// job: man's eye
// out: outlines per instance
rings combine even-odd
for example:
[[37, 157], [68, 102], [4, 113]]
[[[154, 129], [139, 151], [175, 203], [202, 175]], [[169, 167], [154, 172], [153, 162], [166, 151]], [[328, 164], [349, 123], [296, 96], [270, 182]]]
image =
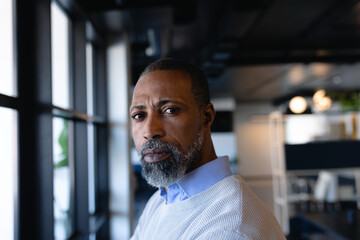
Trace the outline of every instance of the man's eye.
[[145, 114], [135, 114], [131, 116], [133, 118], [131, 119], [138, 120], [139, 120], [145, 117]]
[[164, 113], [169, 114], [173, 114], [177, 113], [178, 109], [174, 108], [167, 108]]

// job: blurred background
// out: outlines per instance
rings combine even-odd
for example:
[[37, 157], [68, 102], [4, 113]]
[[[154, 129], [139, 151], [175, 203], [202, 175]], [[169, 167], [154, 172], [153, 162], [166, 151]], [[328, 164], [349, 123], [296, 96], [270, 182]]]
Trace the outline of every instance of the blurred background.
[[149, 63], [164, 57], [183, 58], [203, 69], [208, 78], [212, 101], [217, 111], [212, 133], [217, 156], [229, 155], [232, 171], [240, 175], [275, 215], [288, 239], [360, 239], [360, 77], [360, 1], [350, 0], [149, 0], [1, 0], [0, 7], [0, 147], [0, 232], [3, 239], [129, 239], [148, 199], [156, 189], [149, 187], [142, 177], [140, 163], [131, 136], [128, 110], [133, 89], [140, 73]]

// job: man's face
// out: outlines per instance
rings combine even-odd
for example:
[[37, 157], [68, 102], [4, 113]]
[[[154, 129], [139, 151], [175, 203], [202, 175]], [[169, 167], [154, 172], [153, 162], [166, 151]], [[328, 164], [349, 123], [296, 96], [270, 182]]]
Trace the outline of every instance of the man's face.
[[172, 183], [184, 175], [194, 161], [196, 161], [201, 150], [203, 135], [200, 112], [191, 89], [191, 79], [189, 74], [183, 71], [167, 70], [149, 72], [140, 78], [135, 88], [130, 112], [132, 120], [132, 128], [133, 136], [136, 147], [140, 154], [145, 176], [150, 184], [157, 186], [166, 186]]

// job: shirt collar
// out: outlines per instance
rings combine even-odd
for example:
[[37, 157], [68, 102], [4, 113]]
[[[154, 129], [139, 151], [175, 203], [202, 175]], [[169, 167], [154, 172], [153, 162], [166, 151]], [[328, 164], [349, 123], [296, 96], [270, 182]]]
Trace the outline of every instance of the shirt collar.
[[230, 169], [228, 156], [222, 156], [207, 163], [194, 170], [187, 174], [178, 181], [168, 186], [167, 190], [163, 187], [160, 188], [160, 194], [165, 200], [169, 204], [177, 202], [182, 201], [195, 195], [206, 190], [215, 184], [228, 176], [232, 174]]

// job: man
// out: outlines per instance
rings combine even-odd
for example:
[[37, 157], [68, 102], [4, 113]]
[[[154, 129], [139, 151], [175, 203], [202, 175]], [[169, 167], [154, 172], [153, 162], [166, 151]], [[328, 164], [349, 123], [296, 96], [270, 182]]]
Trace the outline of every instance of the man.
[[210, 101], [207, 79], [202, 71], [190, 64], [181, 60], [171, 59], [163, 59], [149, 65], [141, 75], [135, 87], [132, 102], [130, 109], [133, 136], [136, 147], [140, 154], [144, 175], [149, 184], [159, 188], [146, 205], [134, 234], [131, 239], [151, 240], [180, 239], [188, 240], [193, 239], [277, 239], [285, 239], [283, 234], [276, 220], [261, 202], [248, 188], [239, 176], [232, 175], [229, 166], [228, 157], [217, 157], [212, 143], [210, 128], [215, 116], [215, 111]]

